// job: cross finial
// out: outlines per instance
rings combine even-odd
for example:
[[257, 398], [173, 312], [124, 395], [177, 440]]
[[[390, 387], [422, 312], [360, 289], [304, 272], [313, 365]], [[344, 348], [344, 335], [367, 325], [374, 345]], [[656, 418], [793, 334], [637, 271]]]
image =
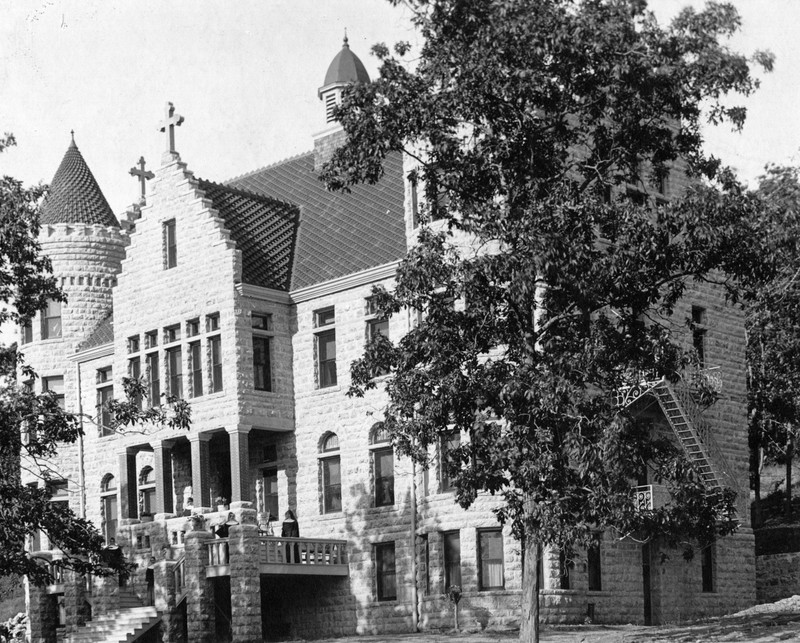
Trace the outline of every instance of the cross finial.
[[161, 123], [159, 129], [162, 132], [167, 132], [167, 143], [168, 145], [167, 152], [174, 153], [175, 149], [174, 130], [175, 126], [180, 126], [184, 121], [184, 117], [174, 112], [174, 106], [171, 102], [167, 102], [165, 110], [165, 118]]
[[138, 168], [135, 166], [129, 170], [129, 174], [138, 178], [141, 190], [141, 199], [145, 200], [146, 185], [146, 181], [154, 178], [154, 172], [145, 170], [145, 161], [143, 157], [140, 157], [138, 164]]

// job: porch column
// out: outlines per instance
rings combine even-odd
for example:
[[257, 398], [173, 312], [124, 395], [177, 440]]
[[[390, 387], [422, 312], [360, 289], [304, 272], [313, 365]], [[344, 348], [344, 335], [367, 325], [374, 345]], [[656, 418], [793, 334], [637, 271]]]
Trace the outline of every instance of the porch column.
[[211, 507], [210, 486], [210, 463], [209, 442], [212, 434], [190, 433], [189, 438], [191, 450], [192, 484], [192, 489], [194, 506], [207, 508]]
[[136, 466], [136, 450], [129, 448], [119, 453], [119, 506], [120, 518], [124, 520], [138, 517], [137, 481]]
[[[191, 643], [214, 643], [216, 636], [214, 596], [214, 587], [213, 578], [206, 578], [206, 567], [208, 563], [208, 541], [214, 539], [210, 532], [203, 530], [193, 530], [186, 532], [185, 545], [185, 565], [187, 596], [186, 615], [187, 619], [188, 639]], [[206, 440], [205, 445], [209, 446]]]
[[173, 479], [171, 451], [173, 445], [172, 441], [158, 441], [151, 443], [153, 454], [154, 470], [156, 485], [155, 504], [154, 513], [174, 513], [173, 500]]
[[260, 560], [261, 550], [257, 526], [253, 524], [256, 518], [256, 512], [252, 509], [242, 509], [242, 524], [230, 527], [229, 538], [231, 609], [231, 621], [233, 640], [239, 643], [260, 643], [264, 640], [262, 629], [260, 570]]
[[249, 433], [252, 427], [244, 425], [238, 425], [233, 427], [228, 427], [231, 468], [231, 502], [252, 502], [250, 479], [249, 444]]

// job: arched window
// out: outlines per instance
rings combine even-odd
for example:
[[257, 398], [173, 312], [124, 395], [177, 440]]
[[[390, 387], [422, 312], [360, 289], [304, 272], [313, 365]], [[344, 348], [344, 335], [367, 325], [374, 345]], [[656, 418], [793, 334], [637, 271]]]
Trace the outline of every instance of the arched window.
[[320, 452], [319, 459], [320, 463], [321, 493], [321, 505], [322, 513], [333, 513], [342, 511], [341, 488], [341, 462], [339, 452], [339, 439], [335, 433], [327, 433], [320, 442]]
[[141, 514], [152, 514], [155, 506], [155, 496], [156, 492], [155, 485], [155, 474], [153, 468], [149, 466], [142, 467], [139, 477], [139, 512], [141, 518]]
[[391, 443], [391, 436], [382, 421], [373, 425], [370, 431], [370, 440], [371, 460], [374, 488], [374, 503], [375, 507], [395, 505], [394, 488], [393, 451]]
[[104, 536], [106, 544], [110, 544], [112, 540], [115, 540], [117, 524], [117, 485], [115, 477], [109, 473], [103, 477], [101, 484], [102, 522], [102, 532]]

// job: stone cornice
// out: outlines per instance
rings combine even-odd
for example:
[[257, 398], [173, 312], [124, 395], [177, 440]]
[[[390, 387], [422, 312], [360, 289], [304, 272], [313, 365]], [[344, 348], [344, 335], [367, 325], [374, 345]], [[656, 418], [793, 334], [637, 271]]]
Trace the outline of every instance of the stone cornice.
[[291, 304], [290, 296], [287, 292], [245, 283], [237, 283], [235, 288], [239, 295], [250, 298], [265, 301], [286, 304]]
[[69, 360], [76, 363], [84, 363], [98, 358], [112, 356], [114, 352], [114, 346], [113, 342], [106, 344], [81, 351], [68, 356]]
[[356, 273], [289, 292], [292, 303], [299, 303], [340, 292], [395, 276], [399, 261], [395, 261], [390, 263], [374, 267]]

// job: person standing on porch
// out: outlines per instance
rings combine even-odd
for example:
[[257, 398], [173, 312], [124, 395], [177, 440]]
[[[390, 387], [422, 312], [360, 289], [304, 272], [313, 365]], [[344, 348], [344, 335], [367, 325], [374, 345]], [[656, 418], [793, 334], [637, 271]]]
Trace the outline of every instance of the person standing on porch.
[[[292, 510], [286, 510], [285, 515], [281, 530], [281, 537], [294, 538], [299, 538], [299, 524]], [[294, 557], [290, 559], [290, 547], [287, 542], [286, 549], [286, 562], [300, 563], [299, 547], [296, 543], [293, 548]]]

